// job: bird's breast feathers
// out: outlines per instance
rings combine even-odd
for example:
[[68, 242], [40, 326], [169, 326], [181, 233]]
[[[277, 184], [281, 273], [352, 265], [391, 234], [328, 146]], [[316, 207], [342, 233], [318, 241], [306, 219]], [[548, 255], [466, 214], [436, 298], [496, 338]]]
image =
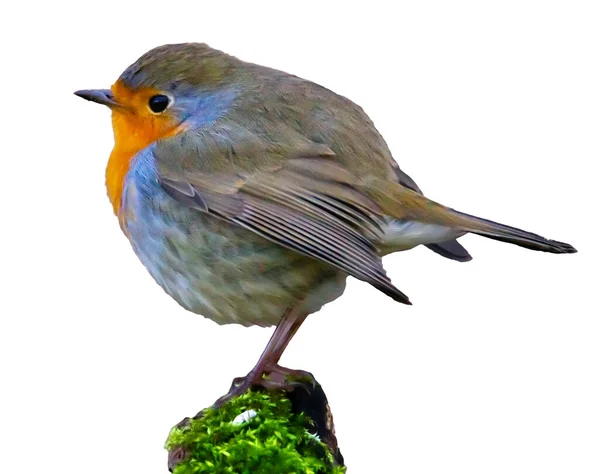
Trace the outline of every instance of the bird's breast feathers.
[[119, 214], [121, 225], [138, 257], [159, 285], [183, 307], [222, 324], [232, 323], [267, 326], [276, 324], [287, 307], [301, 304], [308, 315], [343, 294], [346, 274], [315, 260], [274, 244], [250, 231], [199, 212], [175, 201], [161, 187], [152, 145], [133, 160], [125, 181], [122, 203]]

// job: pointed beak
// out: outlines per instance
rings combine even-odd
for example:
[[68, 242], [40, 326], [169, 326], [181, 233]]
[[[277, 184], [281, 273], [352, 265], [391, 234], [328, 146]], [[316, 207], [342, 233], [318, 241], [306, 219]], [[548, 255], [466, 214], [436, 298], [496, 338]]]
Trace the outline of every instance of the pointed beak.
[[110, 108], [120, 108], [124, 106], [120, 104], [115, 100], [111, 90], [93, 89], [91, 90], [81, 90], [74, 92], [75, 95], [89, 101], [95, 102], [106, 106]]

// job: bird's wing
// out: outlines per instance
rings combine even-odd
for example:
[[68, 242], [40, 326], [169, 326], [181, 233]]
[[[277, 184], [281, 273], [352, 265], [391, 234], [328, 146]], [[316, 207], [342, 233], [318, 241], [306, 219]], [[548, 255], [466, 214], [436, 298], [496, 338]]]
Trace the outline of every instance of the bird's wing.
[[[206, 213], [249, 230], [275, 243], [326, 263], [368, 283], [399, 302], [410, 304], [408, 298], [392, 284], [383, 267], [375, 244], [382, 238], [381, 212], [375, 203], [355, 187], [356, 178], [334, 159], [333, 152], [323, 145], [306, 144], [293, 152], [288, 150], [286, 158], [282, 150], [274, 151], [256, 141], [247, 145], [236, 143], [235, 150], [222, 146], [222, 136], [196, 133], [171, 142], [167, 140], [157, 143], [154, 152], [158, 165], [161, 186], [173, 199], [202, 213]], [[242, 157], [248, 151], [259, 155]]]

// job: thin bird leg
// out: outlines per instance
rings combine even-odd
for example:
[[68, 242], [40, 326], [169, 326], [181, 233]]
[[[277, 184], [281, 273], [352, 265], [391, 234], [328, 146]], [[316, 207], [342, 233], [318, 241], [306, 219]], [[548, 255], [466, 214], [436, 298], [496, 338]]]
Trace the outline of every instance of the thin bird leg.
[[277, 364], [292, 338], [306, 318], [306, 315], [299, 315], [292, 309], [288, 309], [283, 316], [270, 339], [254, 369], [261, 371], [269, 364]]
[[235, 379], [229, 392], [214, 403], [214, 407], [222, 406], [227, 401], [244, 393], [253, 386], [261, 386], [269, 390], [284, 389], [291, 389], [299, 384], [291, 378], [297, 380], [308, 379], [312, 385], [315, 381], [310, 373], [303, 371], [290, 369], [279, 366], [278, 363], [284, 351], [299, 328], [306, 318], [306, 314], [299, 314], [293, 309], [288, 309], [280, 321], [254, 368], [244, 377]]

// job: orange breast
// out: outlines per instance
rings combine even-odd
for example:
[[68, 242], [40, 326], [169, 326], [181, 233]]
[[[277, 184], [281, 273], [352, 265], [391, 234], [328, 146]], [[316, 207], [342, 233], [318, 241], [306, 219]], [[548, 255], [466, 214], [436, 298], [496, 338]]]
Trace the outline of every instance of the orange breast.
[[159, 115], [152, 114], [146, 105], [150, 97], [160, 91], [148, 88], [132, 91], [119, 81], [111, 87], [115, 100], [126, 107], [113, 109], [112, 120], [115, 144], [107, 164], [106, 173], [106, 182], [107, 192], [115, 213], [118, 215], [125, 178], [129, 170], [132, 159], [139, 152], [157, 140], [174, 135], [184, 129], [177, 119], [166, 113]]
[[106, 170], [106, 181], [107, 193], [113, 207], [114, 214], [117, 214], [119, 210], [125, 177], [129, 169], [131, 160], [136, 153], [136, 151], [124, 150], [115, 145], [109, 159]]

